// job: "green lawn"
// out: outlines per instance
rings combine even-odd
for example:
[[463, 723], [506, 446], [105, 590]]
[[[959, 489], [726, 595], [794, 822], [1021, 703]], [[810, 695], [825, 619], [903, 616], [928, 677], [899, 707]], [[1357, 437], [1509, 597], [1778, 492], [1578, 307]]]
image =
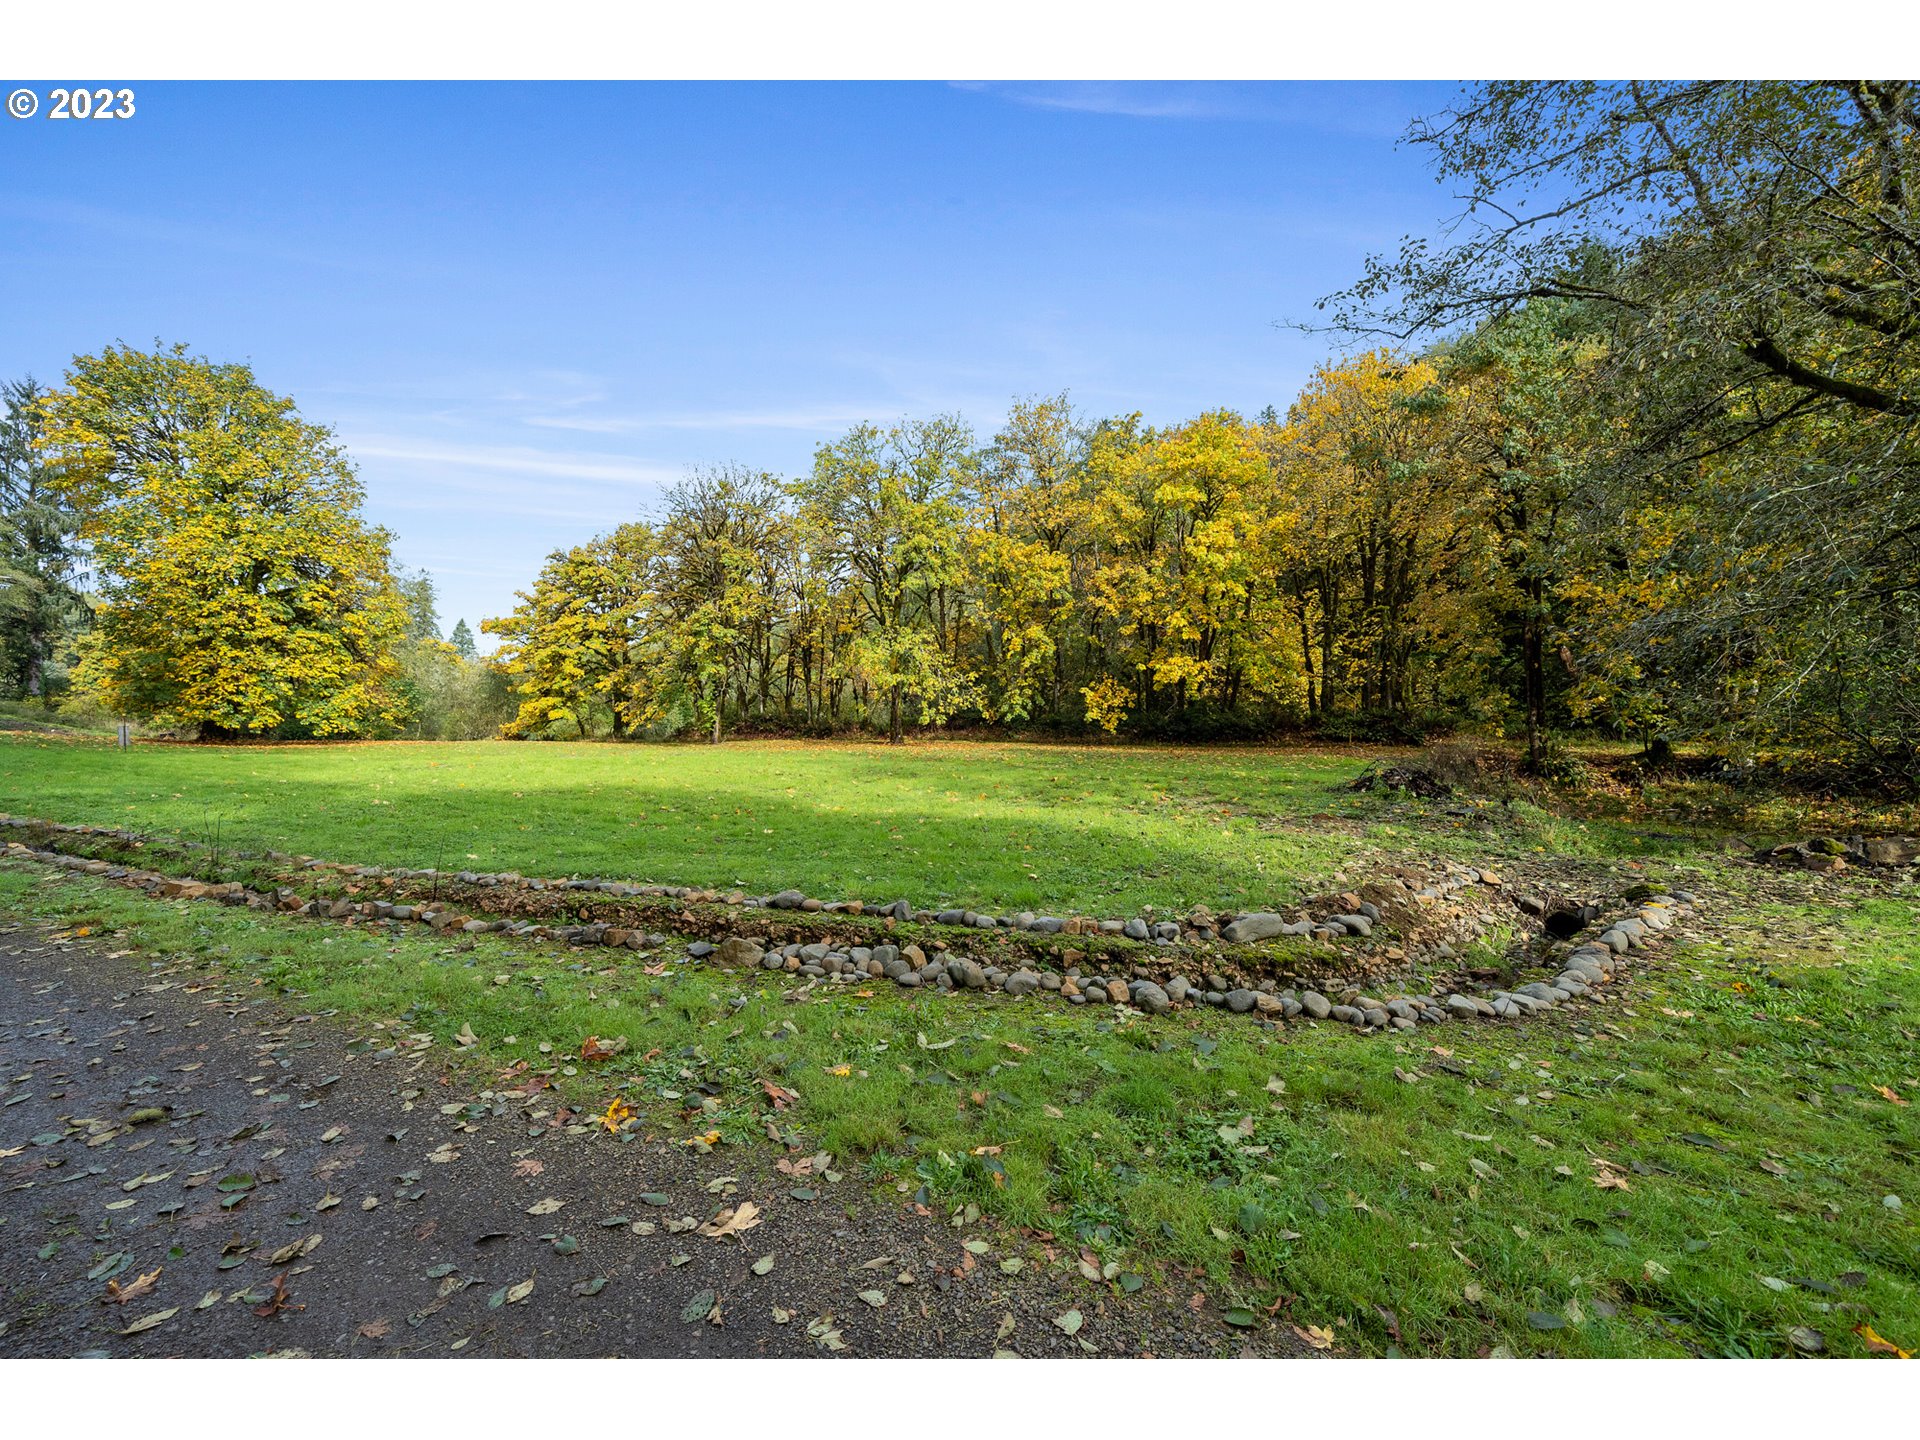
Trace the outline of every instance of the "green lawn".
[[1312, 817], [1366, 813], [1365, 798], [1337, 792], [1372, 756], [1321, 750], [1124, 748], [985, 743], [909, 744], [742, 742], [721, 747], [593, 744], [405, 743], [257, 747], [140, 745], [127, 752], [87, 742], [18, 737], [0, 739], [0, 808], [57, 820], [103, 822], [196, 839], [216, 823], [228, 848], [272, 848], [371, 863], [635, 878], [664, 883], [737, 885], [759, 893], [797, 885], [819, 896], [1128, 914], [1144, 905], [1246, 909], [1284, 902], [1340, 869], [1353, 853], [1358, 828]]
[[[969, 1205], [1072, 1242], [1056, 1263], [1072, 1270], [1082, 1250], [1118, 1267], [1102, 1291], [1144, 1282], [1246, 1306], [1251, 1323], [1320, 1327], [1346, 1352], [1787, 1355], [1814, 1330], [1828, 1354], [1864, 1354], [1858, 1323], [1910, 1349], [1920, 1344], [1920, 1109], [1886, 1097], [1920, 1095], [1913, 1039], [1920, 1030], [1920, 896], [1884, 892], [1836, 914], [1728, 896], [1724, 938], [1641, 964], [1625, 1006], [1561, 1011], [1520, 1025], [1461, 1025], [1365, 1039], [1337, 1027], [1292, 1026], [1277, 1039], [1218, 1011], [1124, 1022], [1098, 1010], [896, 991], [782, 1003], [776, 977], [694, 969], [647, 976], [642, 957], [382, 935], [141, 896], [39, 867], [0, 862], [0, 911], [103, 927], [142, 950], [197, 958], [349, 1016], [431, 1033], [445, 1062], [484, 1078], [512, 1059], [554, 1066], [589, 1034], [628, 1034], [632, 1059], [555, 1075], [562, 1095], [594, 1110], [623, 1095], [662, 1133], [756, 1147], [772, 1117], [893, 1203], [916, 1194], [938, 1210]], [[1008, 1230], [982, 1262], [1048, 1263]], [[762, 1081], [798, 1091], [798, 1104], [773, 1117]], [[703, 1083], [718, 1091], [704, 1112], [685, 1108]], [[480, 1038], [469, 1053], [452, 1045], [463, 1024]]]

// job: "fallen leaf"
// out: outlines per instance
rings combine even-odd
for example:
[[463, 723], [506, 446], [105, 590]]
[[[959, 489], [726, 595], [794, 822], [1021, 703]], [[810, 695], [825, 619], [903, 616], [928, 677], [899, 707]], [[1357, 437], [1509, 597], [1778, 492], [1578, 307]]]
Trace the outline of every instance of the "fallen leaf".
[[176, 1306], [144, 1316], [118, 1333], [124, 1336], [137, 1334], [158, 1326], [178, 1313], [179, 1307]]
[[151, 1291], [161, 1273], [161, 1267], [140, 1276], [123, 1287], [113, 1280], [107, 1281], [107, 1294], [101, 1298], [107, 1303], [124, 1304]]
[[1862, 1339], [1869, 1354], [1888, 1355], [1898, 1358], [1912, 1358], [1911, 1352], [1883, 1338], [1874, 1331], [1871, 1326], [1863, 1323], [1854, 1327], [1854, 1333]]
[[292, 1306], [286, 1284], [288, 1275], [284, 1272], [274, 1278], [273, 1286], [266, 1302], [255, 1306], [252, 1313], [261, 1318], [272, 1318], [287, 1309], [304, 1309], [304, 1306]]
[[699, 1227], [698, 1233], [711, 1238], [722, 1239], [758, 1225], [764, 1217], [760, 1214], [758, 1205], [751, 1201], [743, 1201], [736, 1207], [722, 1210], [708, 1223]]

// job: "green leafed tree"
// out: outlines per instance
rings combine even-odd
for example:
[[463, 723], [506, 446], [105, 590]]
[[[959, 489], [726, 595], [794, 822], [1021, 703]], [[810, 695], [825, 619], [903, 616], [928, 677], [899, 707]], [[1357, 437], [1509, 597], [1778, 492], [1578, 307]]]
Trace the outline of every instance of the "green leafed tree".
[[1502, 82], [1472, 87], [1453, 110], [1414, 129], [1440, 178], [1466, 198], [1445, 245], [1416, 241], [1372, 262], [1360, 284], [1328, 302], [1340, 327], [1414, 337], [1510, 316], [1540, 301], [1583, 305], [1605, 347], [1590, 393], [1604, 445], [1593, 453], [1579, 626], [1569, 649], [1592, 717], [1662, 714], [1679, 732], [1715, 737], [1736, 748], [1837, 759], [1899, 788], [1920, 783], [1920, 359], [1920, 93], [1911, 81]]
[[805, 538], [842, 568], [861, 627], [848, 652], [851, 664], [885, 702], [889, 739], [898, 743], [910, 704], [923, 724], [937, 723], [980, 698], [976, 680], [951, 647], [942, 606], [963, 571], [962, 526], [978, 463], [971, 431], [956, 417], [935, 417], [880, 429], [866, 424], [817, 452], [812, 473], [798, 485]]

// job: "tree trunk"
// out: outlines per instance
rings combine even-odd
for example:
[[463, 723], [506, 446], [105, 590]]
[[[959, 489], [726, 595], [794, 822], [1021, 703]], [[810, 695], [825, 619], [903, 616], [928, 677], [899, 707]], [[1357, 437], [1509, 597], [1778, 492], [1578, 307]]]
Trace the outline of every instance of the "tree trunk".
[[1523, 663], [1527, 742], [1527, 767], [1530, 773], [1538, 773], [1541, 761], [1541, 730], [1544, 718], [1544, 659], [1539, 610], [1541, 582], [1532, 578], [1528, 583], [1529, 609], [1523, 628]]

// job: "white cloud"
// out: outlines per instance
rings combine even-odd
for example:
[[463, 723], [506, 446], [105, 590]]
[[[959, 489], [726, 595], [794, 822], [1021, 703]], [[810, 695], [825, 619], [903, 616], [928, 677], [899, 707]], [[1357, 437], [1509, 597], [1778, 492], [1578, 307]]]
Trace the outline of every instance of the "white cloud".
[[1017, 104], [1045, 109], [1146, 118], [1198, 119], [1250, 118], [1259, 113], [1234, 92], [1221, 85], [1199, 83], [1087, 81], [1083, 82], [954, 82], [957, 88], [988, 94]]
[[599, 452], [541, 450], [528, 446], [458, 444], [415, 438], [375, 436], [355, 437], [343, 437], [350, 453], [360, 459], [382, 459], [456, 470], [479, 470], [654, 487], [671, 485], [681, 477], [682, 469]]
[[898, 405], [876, 405], [861, 407], [844, 406], [757, 411], [721, 411], [674, 414], [611, 416], [534, 414], [522, 417], [522, 422], [532, 427], [598, 433], [624, 433], [649, 430], [787, 430], [816, 433], [832, 432], [894, 411]]

